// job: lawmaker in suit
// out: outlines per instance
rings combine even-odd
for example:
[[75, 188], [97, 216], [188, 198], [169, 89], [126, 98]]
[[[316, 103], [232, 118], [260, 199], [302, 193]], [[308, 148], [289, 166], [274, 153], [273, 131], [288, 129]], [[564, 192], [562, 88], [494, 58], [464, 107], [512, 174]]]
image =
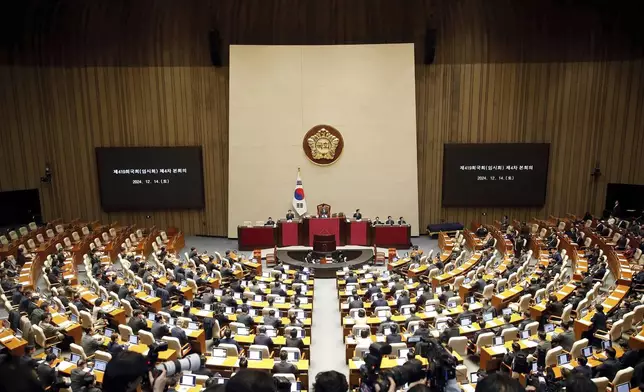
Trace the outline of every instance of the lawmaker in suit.
[[578, 365], [579, 366], [574, 367], [572, 372], [574, 373], [578, 373], [584, 376], [585, 378], [590, 379], [592, 378], [592, 369], [591, 367], [587, 365], [587, 361], [586, 357], [582, 356], [577, 359]]
[[286, 347], [298, 348], [301, 351], [305, 350], [304, 349], [304, 344], [302, 339], [298, 337], [297, 336], [297, 329], [291, 329], [289, 335], [291, 336], [286, 337]]
[[287, 212], [285, 217], [288, 222], [292, 221], [295, 217], [292, 211], [292, 210], [289, 209]]
[[388, 216], [386, 221], [385, 224], [388, 225], [394, 225], [395, 223], [395, 222], [392, 218], [391, 216]]
[[52, 366], [55, 359], [56, 361], [56, 355], [52, 353], [48, 353], [44, 361], [37, 367], [37, 374], [43, 388], [52, 390], [53, 391], [58, 391], [62, 387], [68, 387], [71, 385], [66, 382], [61, 378], [58, 377], [57, 370]]
[[165, 336], [169, 336], [170, 332], [165, 320], [163, 316], [158, 313], [155, 317], [155, 321], [151, 329], [151, 332], [156, 340], [161, 340]]
[[272, 217], [268, 217], [267, 221], [265, 222], [265, 226], [270, 226], [275, 225], [275, 223], [272, 219]]
[[236, 321], [243, 324], [247, 327], [250, 328], [254, 325], [254, 321], [252, 316], [249, 315], [249, 310], [248, 305], [244, 304], [241, 307], [241, 313], [237, 315], [237, 319]]
[[280, 351], [280, 361], [275, 363], [272, 370], [273, 374], [280, 373], [284, 373], [296, 375], [298, 371], [295, 365], [287, 361], [288, 357], [288, 353], [285, 351]]
[[607, 358], [601, 365], [597, 366], [593, 369], [594, 374], [594, 378], [605, 377], [609, 380], [613, 380], [616, 374], [621, 368], [621, 364], [616, 358], [616, 352], [614, 348], [610, 347], [605, 350]]
[[237, 341], [235, 341], [232, 337], [232, 333], [230, 329], [226, 329], [224, 333], [224, 337], [221, 339], [219, 343], [234, 345], [237, 348], [238, 352], [241, 352], [241, 348]]
[[94, 338], [93, 336], [95, 332], [91, 329], [86, 329], [82, 337], [81, 341], [81, 345], [86, 355], [90, 356], [94, 355], [96, 351], [100, 348], [101, 344], [100, 340]]
[[356, 209], [355, 213], [353, 214], [353, 218], [356, 220], [361, 220], [362, 218], [362, 214], [361, 214], [359, 209]]
[[326, 207], [322, 207], [320, 213], [320, 218], [328, 218], [329, 212], [328, 214], [328, 209]]
[[401, 216], [398, 221], [398, 225], [406, 225], [406, 222], [402, 216]]
[[274, 344], [271, 338], [266, 335], [266, 327], [263, 326], [259, 328], [259, 334], [255, 336], [253, 343], [254, 344], [267, 346], [269, 350], [269, 352], [273, 352]]
[[181, 346], [183, 346], [189, 343], [189, 340], [187, 336], [185, 331], [181, 328], [174, 326], [171, 331], [171, 336], [176, 338], [179, 339]]
[[372, 220], [372, 225], [378, 225], [382, 224], [382, 223], [377, 215], [373, 221]]

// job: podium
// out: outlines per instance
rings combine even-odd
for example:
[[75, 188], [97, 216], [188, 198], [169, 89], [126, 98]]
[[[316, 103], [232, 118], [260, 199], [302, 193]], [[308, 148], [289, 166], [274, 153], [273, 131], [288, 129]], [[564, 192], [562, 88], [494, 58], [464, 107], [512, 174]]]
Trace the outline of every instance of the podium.
[[346, 240], [347, 245], [352, 245], [367, 246], [371, 245], [370, 234], [369, 222], [364, 220], [358, 221], [352, 220], [348, 222], [349, 229], [348, 227], [347, 242]]
[[331, 234], [335, 236], [336, 245], [341, 246], [345, 245], [346, 220], [342, 216], [341, 218], [335, 217], [329, 218], [308, 218], [304, 219], [302, 229], [302, 234], [303, 241], [302, 245], [309, 246], [313, 246], [314, 240], [314, 236], [317, 234]]
[[278, 231], [278, 243], [280, 247], [295, 246], [299, 245], [299, 222], [293, 221], [280, 220], [277, 225]]
[[326, 254], [334, 252], [336, 249], [336, 239], [334, 234], [326, 235], [322, 234], [314, 235], [313, 251], [319, 253], [324, 253]]

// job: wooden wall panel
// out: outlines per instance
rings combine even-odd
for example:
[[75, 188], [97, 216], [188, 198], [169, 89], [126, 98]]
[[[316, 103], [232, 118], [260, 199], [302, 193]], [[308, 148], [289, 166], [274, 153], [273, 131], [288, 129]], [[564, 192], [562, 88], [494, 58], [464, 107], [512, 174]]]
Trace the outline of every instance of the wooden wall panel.
[[[486, 213], [488, 222], [504, 213], [522, 219], [591, 210], [601, 212], [607, 182], [644, 183], [644, 80], [642, 47], [643, 35], [639, 20], [644, 2], [582, 2], [570, 0], [337, 0], [317, 1], [279, 0], [137, 1], [25, 0], [0, 6], [0, 133], [0, 190], [40, 187], [44, 218], [60, 217], [179, 227], [191, 234], [225, 235], [227, 226], [228, 140], [228, 69], [210, 67], [207, 31], [216, 28], [220, 31], [224, 62], [229, 44], [322, 44], [416, 42], [418, 147], [420, 224], [444, 220], [468, 223]], [[204, 211], [104, 214], [100, 207], [94, 157], [95, 146], [144, 146], [203, 145], [206, 206]], [[441, 208], [442, 144], [449, 142], [551, 142], [551, 159], [546, 206], [536, 209]], [[436, 62], [432, 65], [423, 65], [426, 29], [437, 30]], [[52, 185], [39, 183], [47, 162], [55, 171]], [[595, 187], [589, 174], [597, 162], [603, 173]]]

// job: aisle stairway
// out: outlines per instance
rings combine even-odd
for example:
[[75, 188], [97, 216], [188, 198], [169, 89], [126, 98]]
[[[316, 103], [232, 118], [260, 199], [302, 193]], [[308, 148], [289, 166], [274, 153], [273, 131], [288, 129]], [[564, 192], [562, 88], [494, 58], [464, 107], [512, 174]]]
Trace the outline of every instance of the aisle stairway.
[[339, 302], [335, 283], [335, 279], [315, 279], [315, 293], [313, 309], [313, 313], [312, 336], [309, 375], [309, 381], [310, 385], [308, 390], [313, 390], [312, 385], [315, 379], [317, 373], [330, 370], [335, 370], [346, 375], [348, 379], [349, 372], [347, 364], [345, 360], [345, 347], [342, 338], [343, 335], [340, 321]]

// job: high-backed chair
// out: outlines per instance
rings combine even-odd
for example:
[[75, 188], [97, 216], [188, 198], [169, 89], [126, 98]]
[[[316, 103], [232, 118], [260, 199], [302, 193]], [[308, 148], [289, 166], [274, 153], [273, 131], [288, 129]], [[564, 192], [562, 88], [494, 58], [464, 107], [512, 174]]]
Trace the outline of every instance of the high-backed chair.
[[507, 328], [502, 331], [502, 335], [501, 335], [504, 339], [504, 341], [514, 341], [518, 339], [518, 328]]
[[354, 357], [361, 358], [363, 358], [365, 353], [369, 351], [369, 349], [370, 345], [365, 345], [356, 345], [355, 349], [354, 350]]
[[272, 357], [272, 353], [270, 352], [268, 347], [265, 345], [259, 345], [253, 344], [249, 346], [249, 353], [255, 351], [261, 352], [261, 355], [263, 359], [270, 358]]
[[94, 355], [90, 356], [87, 356], [82, 346], [79, 345], [71, 342], [70, 347], [70, 351], [75, 354], [80, 355], [83, 360], [87, 360], [89, 358], [94, 358]]
[[570, 351], [570, 354], [573, 359], [577, 359], [578, 358], [582, 355], [581, 353], [584, 348], [588, 346], [589, 342], [588, 339], [585, 338], [574, 342], [572, 347]]
[[467, 337], [463, 336], [464, 337], [453, 337], [449, 339], [448, 346], [455, 352], [462, 356], [466, 356], [467, 354], [467, 349], [468, 341]]
[[530, 306], [530, 301], [533, 295], [529, 294], [524, 294], [526, 295], [521, 296], [518, 302], [509, 304], [508, 307], [514, 311], [512, 312], [522, 313], [526, 311]]
[[131, 335], [134, 335], [132, 329], [128, 325], [120, 324], [118, 326], [119, 334], [122, 340], [128, 342]]
[[491, 345], [495, 336], [495, 334], [491, 332], [486, 332], [488, 333], [481, 333], [478, 337], [476, 343], [476, 354], [480, 355], [481, 351], [482, 348]]
[[614, 378], [611, 383], [613, 389], [614, 391], [616, 386], [627, 382], [630, 382], [634, 372], [634, 368], [632, 367], [627, 367], [627, 368], [619, 370], [616, 374]]
[[191, 346], [189, 342], [182, 346], [178, 338], [165, 336], [161, 340], [168, 342], [168, 348], [174, 350], [179, 358], [181, 358], [186, 355], [190, 352]]
[[48, 338], [45, 336], [44, 332], [40, 326], [36, 325], [32, 325], [32, 330], [34, 335], [34, 339], [37, 345], [45, 349], [46, 349], [59, 343], [60, 341], [56, 335]]
[[104, 351], [97, 350], [94, 355], [94, 359], [97, 360], [99, 360], [107, 362], [111, 361], [112, 357], [113, 356], [109, 353]]
[[526, 330], [530, 331], [530, 335], [532, 336], [537, 335], [538, 328], [539, 326], [539, 322], [535, 321], [535, 322], [530, 323], [525, 326], [525, 330]]
[[273, 378], [282, 377], [286, 379], [292, 384], [293, 384], [297, 382], [295, 375], [290, 373], [277, 373], [273, 374]]
[[566, 323], [570, 322], [571, 318], [572, 308], [572, 304], [569, 304], [564, 307], [561, 317], [555, 316], [551, 316], [548, 318], [548, 322], [554, 324], [559, 324]]
[[228, 358], [229, 357], [237, 357], [239, 356], [239, 352], [236, 345], [223, 343], [220, 343], [218, 347], [221, 348], [226, 349]]
[[551, 349], [547, 351], [545, 359], [545, 365], [546, 367], [555, 366], [557, 365], [557, 357], [563, 352], [563, 348], [561, 346], [557, 346], [557, 347]]
[[594, 333], [594, 337], [604, 340], [609, 340], [614, 342], [620, 339], [622, 335], [623, 320], [615, 321], [608, 332], [604, 331], [598, 330]]
[[594, 378], [590, 380], [596, 385], [597, 389], [598, 392], [602, 392], [606, 391], [610, 382], [609, 378], [603, 377], [599, 377], [601, 378]]
[[149, 346], [155, 343], [155, 339], [152, 333], [148, 331], [143, 330], [139, 330], [138, 332], [139, 340], [140, 344], [143, 344]]

